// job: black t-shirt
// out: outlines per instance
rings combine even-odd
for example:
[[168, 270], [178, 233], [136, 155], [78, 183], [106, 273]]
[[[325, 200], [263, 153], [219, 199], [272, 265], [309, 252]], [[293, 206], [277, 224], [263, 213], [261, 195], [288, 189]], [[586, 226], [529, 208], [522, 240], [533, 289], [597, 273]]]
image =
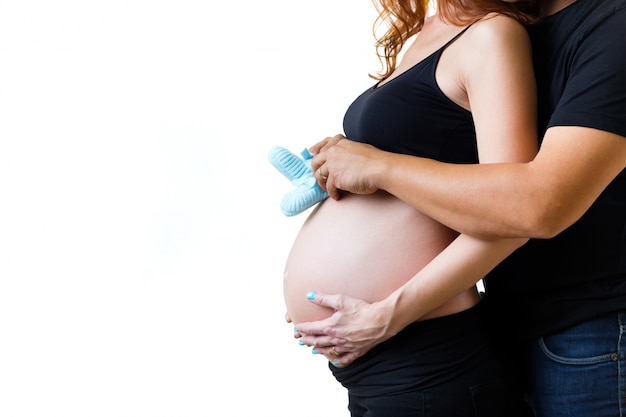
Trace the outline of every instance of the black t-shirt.
[[[607, 312], [626, 309], [626, 171], [623, 171], [607, 188], [582, 218], [555, 238], [545, 240], [533, 239], [498, 266], [486, 279], [487, 300], [498, 309], [497, 316], [513, 321], [515, 332], [525, 339], [556, 332], [576, 323]], [[550, 126], [584, 126], [614, 133], [626, 137], [626, 0], [579, 0], [530, 29], [538, 87], [540, 138]]]

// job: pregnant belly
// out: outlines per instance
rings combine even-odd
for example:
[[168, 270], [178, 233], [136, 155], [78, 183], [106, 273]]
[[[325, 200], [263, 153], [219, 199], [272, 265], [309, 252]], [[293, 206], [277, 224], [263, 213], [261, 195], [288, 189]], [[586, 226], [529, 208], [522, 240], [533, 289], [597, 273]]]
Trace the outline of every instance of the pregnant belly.
[[369, 196], [348, 195], [337, 201], [328, 199], [319, 206], [304, 223], [295, 240], [287, 260], [284, 275], [284, 293], [287, 310], [294, 323], [316, 320], [330, 316], [332, 311], [309, 302], [306, 298], [307, 292], [314, 291], [345, 294], [371, 302], [381, 300], [406, 282], [439, 253], [456, 237], [457, 233], [438, 223], [394, 197], [382, 192]]

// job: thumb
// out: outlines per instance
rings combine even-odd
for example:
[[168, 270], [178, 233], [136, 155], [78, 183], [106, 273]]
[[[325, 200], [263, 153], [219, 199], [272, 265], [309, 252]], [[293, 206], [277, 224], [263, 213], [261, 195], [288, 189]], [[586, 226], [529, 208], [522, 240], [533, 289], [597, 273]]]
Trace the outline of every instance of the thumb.
[[339, 294], [335, 294], [331, 295], [320, 292], [309, 292], [306, 296], [309, 301], [315, 304], [335, 310], [341, 310], [344, 304], [345, 296]]

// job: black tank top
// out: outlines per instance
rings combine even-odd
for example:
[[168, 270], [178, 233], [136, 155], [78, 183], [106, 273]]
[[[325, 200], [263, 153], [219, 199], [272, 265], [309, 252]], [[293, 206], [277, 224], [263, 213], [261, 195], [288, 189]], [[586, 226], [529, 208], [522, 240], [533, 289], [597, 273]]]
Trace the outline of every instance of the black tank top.
[[431, 158], [445, 162], [464, 163], [478, 163], [478, 157], [474, 125], [471, 113], [450, 100], [438, 87], [435, 77], [436, 68], [443, 51], [469, 28], [469, 26], [438, 50], [403, 73], [381, 85], [375, 85], [364, 92], [350, 105], [344, 117], [344, 133], [351, 140], [370, 144], [387, 151]]

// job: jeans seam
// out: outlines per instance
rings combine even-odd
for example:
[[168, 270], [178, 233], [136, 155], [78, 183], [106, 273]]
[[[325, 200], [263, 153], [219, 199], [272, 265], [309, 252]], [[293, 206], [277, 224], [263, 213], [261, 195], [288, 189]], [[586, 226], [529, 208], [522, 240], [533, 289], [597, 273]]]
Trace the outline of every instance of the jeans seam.
[[580, 358], [567, 358], [556, 354], [550, 351], [545, 342], [543, 337], [538, 340], [540, 348], [545, 355], [556, 362], [569, 365], [586, 365], [602, 363], [611, 361], [612, 357], [615, 353], [613, 352], [602, 355], [590, 357]]
[[527, 346], [528, 359], [531, 364], [528, 393], [533, 401], [537, 415], [559, 417], [574, 415], [596, 415], [626, 417], [626, 310], [613, 313], [609, 313], [562, 332], [542, 338], [538, 338]]
[[617, 383], [618, 391], [618, 398], [619, 416], [624, 417], [624, 409], [626, 401], [626, 370], [624, 367], [626, 360], [626, 353], [622, 352], [622, 348], [624, 340], [624, 335], [626, 332], [626, 313], [620, 312], [618, 315], [618, 321], [620, 328], [620, 333], [618, 341], [618, 348], [619, 356], [617, 365], [618, 367], [618, 385]]

